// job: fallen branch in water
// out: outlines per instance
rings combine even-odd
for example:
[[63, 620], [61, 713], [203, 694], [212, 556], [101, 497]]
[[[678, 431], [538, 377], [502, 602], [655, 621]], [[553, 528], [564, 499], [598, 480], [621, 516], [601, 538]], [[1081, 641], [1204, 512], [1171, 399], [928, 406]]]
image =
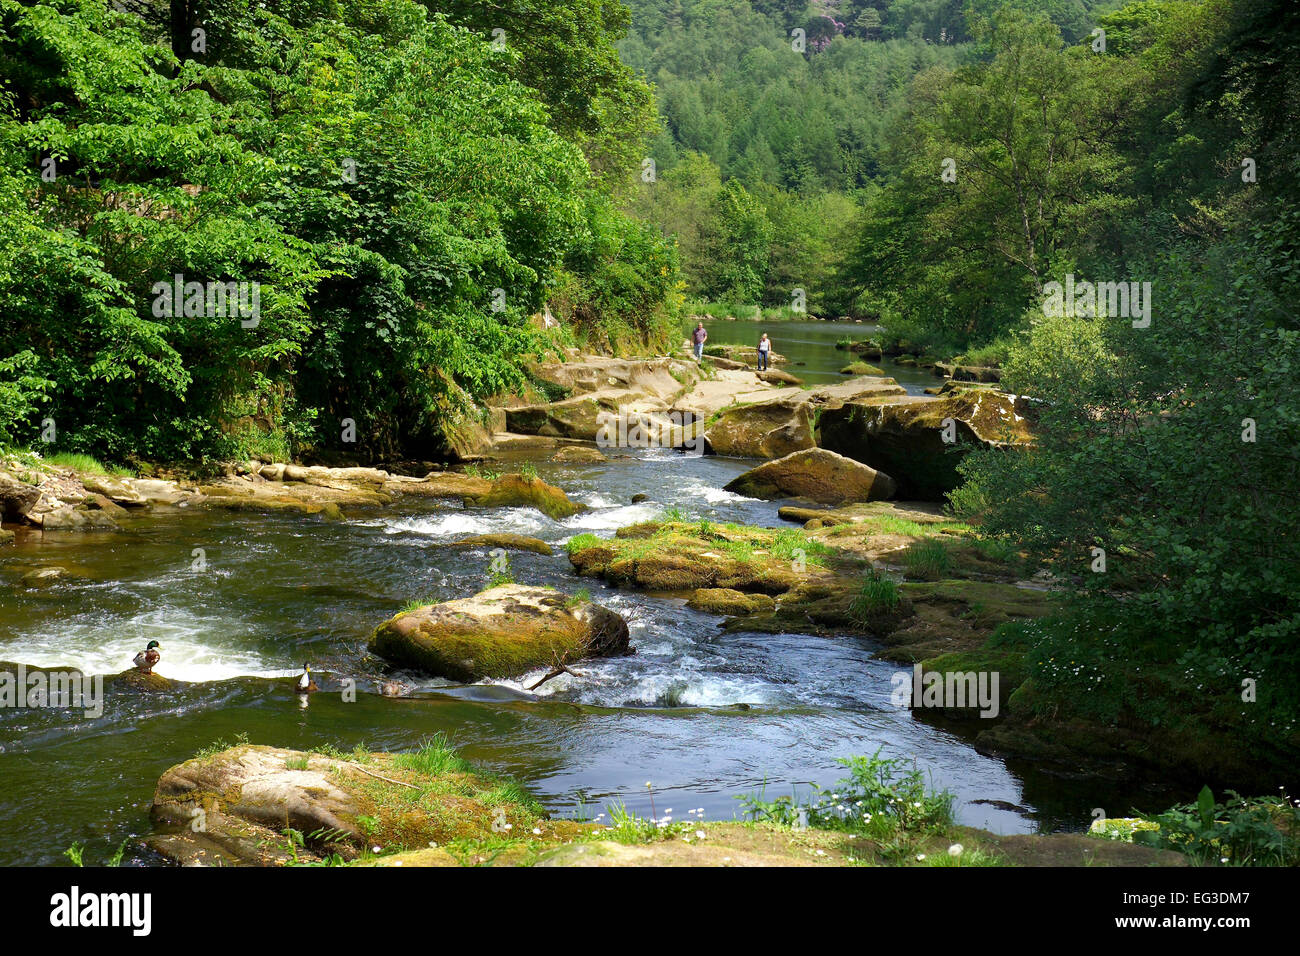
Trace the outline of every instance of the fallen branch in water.
[[578, 678], [584, 677], [585, 675], [572, 671], [562, 662], [557, 662], [555, 666], [544, 676], [532, 685], [526, 688], [527, 691], [532, 691], [551, 679], [565, 673]]

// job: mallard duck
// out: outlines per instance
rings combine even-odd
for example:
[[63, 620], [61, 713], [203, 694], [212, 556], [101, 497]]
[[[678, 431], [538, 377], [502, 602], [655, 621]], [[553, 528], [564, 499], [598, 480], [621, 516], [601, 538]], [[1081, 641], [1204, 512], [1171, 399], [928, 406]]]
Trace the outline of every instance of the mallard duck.
[[150, 641], [147, 645], [145, 650], [134, 656], [133, 665], [144, 674], [148, 675], [152, 673], [152, 668], [160, 661], [160, 644], [156, 641]]
[[311, 677], [310, 668], [309, 664], [304, 664], [304, 670], [297, 682], [296, 687], [297, 693], [305, 695], [319, 690], [318, 686]]

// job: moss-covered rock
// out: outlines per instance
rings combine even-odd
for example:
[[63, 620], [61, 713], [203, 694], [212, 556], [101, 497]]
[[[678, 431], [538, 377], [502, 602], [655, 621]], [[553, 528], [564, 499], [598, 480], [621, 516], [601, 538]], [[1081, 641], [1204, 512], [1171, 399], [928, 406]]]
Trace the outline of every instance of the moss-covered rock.
[[598, 576], [610, 582], [663, 593], [677, 593], [716, 588], [775, 595], [789, 590], [806, 578], [833, 576], [830, 571], [813, 563], [800, 564], [792, 553], [794, 545], [766, 529], [649, 522], [620, 530], [616, 539], [600, 539], [587, 535], [572, 540], [569, 545], [570, 560], [580, 574]]
[[[704, 352], [706, 356], [723, 358], [736, 362], [741, 362], [749, 366], [757, 366], [758, 351], [756, 346], [749, 346], [722, 344], [705, 346]], [[788, 357], [773, 351], [769, 353], [768, 359], [771, 364], [779, 365], [788, 363]]]
[[517, 474], [511, 474], [495, 479], [487, 491], [476, 495], [466, 495], [466, 503], [481, 507], [533, 507], [555, 520], [561, 520], [584, 510], [586, 506], [570, 500], [563, 490], [536, 477], [527, 477]]
[[155, 672], [146, 673], [136, 668], [131, 668], [109, 678], [108, 683], [113, 690], [123, 690], [135, 693], [154, 693], [171, 690], [174, 686], [173, 681]]
[[772, 597], [762, 594], [747, 593], [728, 588], [700, 588], [695, 591], [687, 602], [688, 606], [698, 610], [724, 615], [746, 615], [775, 609], [775, 601]]
[[467, 548], [500, 549], [531, 552], [548, 556], [553, 555], [553, 550], [547, 542], [532, 536], [508, 533], [492, 533], [468, 537], [447, 545], [454, 548]]
[[749, 497], [765, 499], [784, 498], [806, 498], [819, 503], [837, 505], [846, 503], [892, 498], [896, 486], [889, 476], [861, 463], [824, 449], [813, 448], [792, 453], [749, 470], [727, 484], [724, 489]]
[[844, 367], [840, 370], [840, 374], [849, 375], [875, 375], [882, 376], [886, 374], [883, 369], [865, 362], [858, 361], [850, 364]]
[[[354, 754], [343, 757], [246, 744], [192, 759], [167, 770], [158, 781], [151, 810], [155, 831], [145, 843], [174, 862], [193, 865], [276, 865], [317, 862], [328, 856], [353, 861], [404, 848], [450, 844], [472, 854], [475, 843], [498, 843], [504, 836], [546, 827], [546, 840], [571, 839], [590, 825], [546, 821], [543, 809], [516, 785], [483, 774], [454, 755], [446, 746], [436, 742], [413, 754]], [[457, 863], [472, 862], [455, 855]]]
[[426, 606], [398, 614], [378, 627], [370, 639], [370, 650], [381, 658], [440, 677], [463, 682], [519, 676], [531, 670], [590, 657], [616, 656], [629, 653], [629, 632], [625, 621], [618, 614], [588, 600], [570, 601], [561, 593], [549, 588], [510, 585], [487, 589], [472, 597]]

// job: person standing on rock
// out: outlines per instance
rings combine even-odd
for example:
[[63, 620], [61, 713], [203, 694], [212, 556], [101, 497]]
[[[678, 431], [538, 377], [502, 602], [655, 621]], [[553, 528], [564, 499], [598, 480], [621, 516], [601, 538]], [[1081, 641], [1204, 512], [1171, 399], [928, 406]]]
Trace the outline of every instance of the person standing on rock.
[[758, 371], [762, 372], [768, 369], [769, 365], [768, 359], [771, 349], [771, 342], [767, 334], [763, 333], [758, 344]]
[[692, 336], [694, 352], [697, 362], [702, 361], [704, 344], [708, 337], [708, 333], [704, 328], [702, 322], [698, 322]]

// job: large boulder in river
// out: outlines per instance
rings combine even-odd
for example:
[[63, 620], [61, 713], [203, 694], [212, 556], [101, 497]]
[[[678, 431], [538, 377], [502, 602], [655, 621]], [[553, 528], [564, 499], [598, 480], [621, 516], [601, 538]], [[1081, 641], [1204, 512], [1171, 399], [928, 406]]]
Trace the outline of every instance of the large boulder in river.
[[1001, 447], [1032, 442], [1033, 436], [1028, 419], [1029, 410], [1022, 398], [990, 390], [961, 390], [939, 398], [890, 403], [847, 402], [838, 409], [827, 409], [819, 419], [820, 445], [887, 473], [896, 481], [898, 497], [905, 499], [938, 500], [960, 483], [956, 468], [964, 454], [976, 447]]
[[40, 492], [37, 487], [18, 480], [8, 473], [0, 472], [0, 520], [15, 520], [23, 518], [39, 500]]
[[808, 401], [800, 399], [782, 399], [773, 401], [725, 407], [713, 422], [706, 426], [705, 438], [708, 450], [716, 455], [763, 458], [778, 458], [797, 451], [814, 447], [812, 406]]
[[519, 676], [531, 670], [590, 657], [620, 656], [629, 652], [629, 631], [626, 623], [618, 614], [588, 600], [570, 600], [552, 588], [506, 585], [488, 589], [472, 597], [421, 607], [397, 615], [375, 629], [370, 641], [370, 651], [392, 662], [460, 682]]
[[554, 520], [561, 520], [584, 510], [587, 506], [571, 501], [563, 490], [536, 477], [527, 477], [520, 474], [508, 474], [495, 479], [488, 490], [480, 494], [465, 497], [465, 503], [481, 507], [534, 507]]
[[813, 448], [790, 454], [747, 471], [726, 485], [725, 489], [748, 497], [765, 499], [788, 498], [805, 498], [819, 503], [833, 505], [891, 498], [896, 490], [895, 482], [890, 476], [862, 463], [825, 449]]

